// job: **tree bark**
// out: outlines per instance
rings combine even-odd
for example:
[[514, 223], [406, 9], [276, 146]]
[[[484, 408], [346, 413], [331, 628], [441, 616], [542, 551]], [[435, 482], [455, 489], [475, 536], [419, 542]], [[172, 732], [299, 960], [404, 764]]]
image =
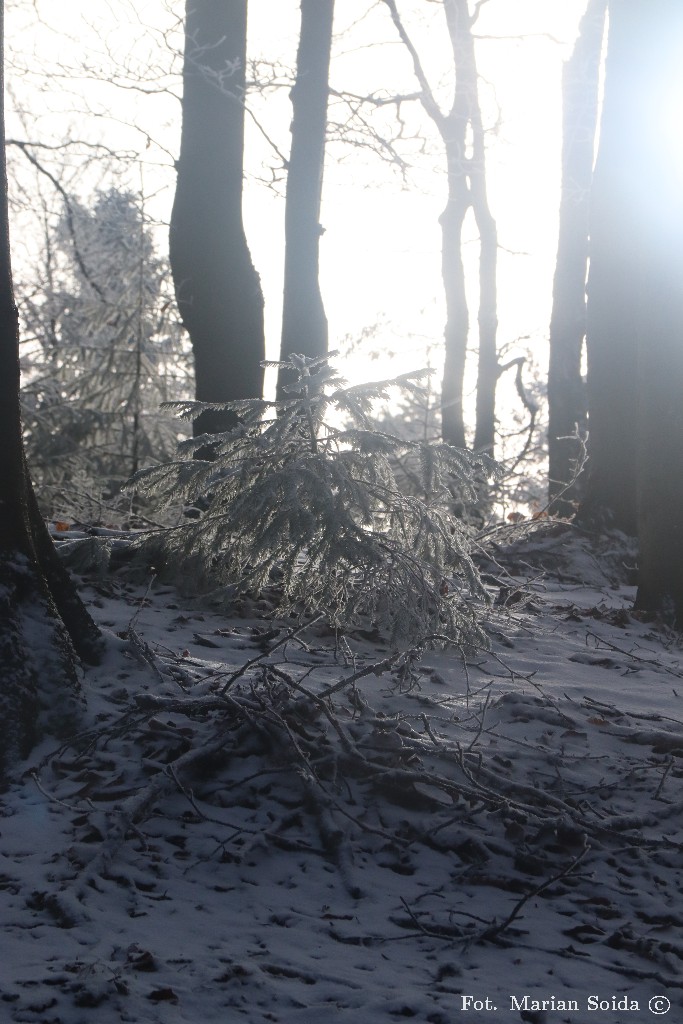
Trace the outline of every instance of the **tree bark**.
[[[81, 703], [77, 665], [78, 657], [94, 664], [101, 654], [101, 636], [78, 596], [72, 582], [58, 557], [38, 509], [28, 473], [23, 448], [19, 394], [20, 378], [18, 336], [18, 314], [13, 294], [8, 221], [4, 128], [4, 78], [0, 59], [0, 437], [0, 482], [0, 662], [3, 672], [0, 690], [0, 784], [5, 785], [15, 763], [28, 754], [43, 730], [61, 734], [73, 727]], [[0, 1], [0, 58], [2, 53], [4, 4]]]
[[579, 480], [570, 487], [581, 455], [581, 440], [571, 438], [578, 429], [580, 435], [585, 435], [587, 424], [586, 394], [581, 372], [581, 358], [586, 329], [586, 282], [588, 263], [589, 203], [597, 130], [599, 79], [607, 0], [590, 0], [581, 22], [576, 46], [563, 71], [563, 127], [562, 178], [558, 245], [553, 290], [553, 303], [550, 327], [550, 351], [548, 385], [549, 420], [548, 439], [549, 461], [549, 500], [554, 514], [568, 516], [575, 512], [581, 484]]
[[[320, 215], [324, 166], [331, 45], [335, 0], [301, 0], [301, 28], [297, 59], [297, 78], [291, 95], [293, 111], [291, 148], [288, 169], [285, 214], [285, 252], [283, 316], [280, 358], [283, 362], [294, 352], [311, 357], [326, 356], [328, 349], [328, 326], [319, 284], [319, 244], [323, 230], [320, 224]], [[278, 397], [285, 397], [284, 388], [293, 375], [281, 370], [278, 379]]]
[[[198, 401], [221, 402], [262, 396], [264, 351], [263, 294], [245, 237], [242, 213], [247, 0], [186, 0], [185, 41], [181, 145], [177, 168], [177, 183], [170, 228], [170, 259], [179, 312], [190, 336], [195, 362], [195, 394]], [[219, 432], [234, 426], [234, 416], [205, 411], [195, 423], [195, 434]]]

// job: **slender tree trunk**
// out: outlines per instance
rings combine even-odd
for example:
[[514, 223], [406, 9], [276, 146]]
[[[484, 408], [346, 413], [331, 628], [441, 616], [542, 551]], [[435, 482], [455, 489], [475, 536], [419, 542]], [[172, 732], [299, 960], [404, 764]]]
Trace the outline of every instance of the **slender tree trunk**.
[[[496, 346], [497, 320], [497, 229], [487, 202], [484, 135], [478, 96], [478, 77], [472, 28], [473, 20], [467, 0], [442, 0], [455, 71], [455, 91], [450, 111], [442, 111], [431, 88], [420, 57], [401, 19], [395, 0], [384, 0], [399, 34], [411, 57], [415, 74], [421, 89], [420, 101], [440, 134], [446, 154], [448, 190], [446, 206], [440, 218], [442, 237], [442, 272], [446, 309], [444, 370], [441, 395], [442, 435], [444, 441], [457, 447], [467, 447], [463, 405], [464, 382], [470, 324], [463, 257], [463, 230], [468, 210], [473, 210], [480, 237], [479, 285], [480, 297], [478, 319], [479, 355], [475, 449], [491, 452], [494, 444], [496, 383], [500, 372]], [[471, 133], [471, 155], [468, 151], [468, 133]]]
[[495, 442], [495, 409], [496, 387], [500, 371], [497, 350], [497, 270], [498, 248], [497, 225], [489, 207], [486, 182], [486, 160], [485, 137], [479, 100], [478, 77], [472, 21], [467, 0], [446, 0], [444, 6], [460, 87], [464, 96], [463, 106], [466, 110], [471, 137], [471, 155], [467, 162], [469, 200], [475, 219], [480, 239], [479, 269], [478, 352], [474, 451], [493, 454]]
[[467, 447], [463, 405], [464, 382], [470, 322], [466, 293], [464, 264], [462, 255], [464, 222], [472, 203], [471, 175], [475, 161], [467, 155], [467, 134], [478, 111], [477, 74], [471, 30], [468, 0], [444, 0], [444, 10], [453, 58], [456, 80], [453, 102], [450, 111], [445, 115], [441, 113], [430, 91], [425, 108], [435, 122], [445, 147], [448, 172], [448, 192], [447, 205], [440, 219], [442, 234], [442, 274], [446, 304], [445, 357], [441, 404], [443, 441], [458, 447]]
[[[498, 319], [497, 314], [497, 262], [498, 248], [497, 225], [490, 211], [486, 198], [485, 181], [482, 174], [481, 183], [477, 182], [477, 187], [472, 186], [473, 202], [480, 238], [479, 283], [480, 292], [478, 316], [479, 342], [478, 355], [474, 451], [493, 455], [495, 444], [495, 425], [496, 389], [501, 370], [498, 359], [497, 342]], [[481, 186], [483, 194], [480, 202], [474, 200]]]
[[[2, 62], [0, 58], [0, 435], [0, 622], [0, 783], [4, 785], [14, 764], [29, 753], [43, 729], [60, 734], [74, 725], [79, 705], [78, 656], [89, 662], [97, 662], [102, 646], [98, 630], [79, 599], [72, 582], [58, 558], [38, 509], [27, 471], [23, 448], [19, 394], [18, 315], [13, 293], [9, 241], [5, 155]], [[0, 57], [2, 53], [2, 29], [4, 6], [0, 0]]]
[[[186, 0], [182, 131], [176, 191], [170, 226], [170, 258], [179, 311], [190, 336], [195, 360], [196, 398], [201, 401], [219, 402], [258, 397], [262, 394], [264, 350], [263, 298], [259, 279], [252, 262], [243, 226], [242, 199], [247, 0]], [[206, 411], [195, 422], [195, 434], [231, 429], [234, 417]]]
[[[283, 320], [280, 359], [284, 361], [294, 352], [313, 357], [325, 356], [328, 349], [328, 327], [319, 282], [319, 246], [321, 234], [320, 215], [326, 139], [329, 74], [334, 8], [334, 0], [301, 0], [301, 27], [297, 61], [297, 79], [291, 95], [293, 110], [291, 151], [288, 168], [285, 216], [285, 254]], [[288, 379], [286, 371], [279, 371], [278, 394], [281, 398]]]
[[440, 218], [442, 237], [442, 275], [446, 308], [446, 322], [444, 328], [445, 355], [441, 394], [442, 438], [444, 442], [460, 448], [466, 448], [466, 440], [463, 401], [465, 371], [470, 322], [466, 294], [462, 242], [463, 227], [469, 206], [469, 192], [464, 157], [466, 122], [456, 113], [449, 117], [444, 132], [448, 170], [448, 195], [447, 204]]
[[572, 55], [563, 69], [563, 129], [562, 178], [558, 246], [553, 289], [553, 304], [550, 327], [550, 354], [548, 384], [549, 419], [548, 441], [549, 457], [549, 497], [554, 514], [573, 515], [580, 492], [578, 482], [569, 489], [581, 452], [581, 441], [572, 439], [576, 430], [585, 435], [587, 424], [586, 394], [581, 372], [581, 358], [586, 329], [586, 281], [588, 262], [589, 201], [597, 131], [599, 77], [607, 0], [590, 0], [581, 22], [577, 41]]

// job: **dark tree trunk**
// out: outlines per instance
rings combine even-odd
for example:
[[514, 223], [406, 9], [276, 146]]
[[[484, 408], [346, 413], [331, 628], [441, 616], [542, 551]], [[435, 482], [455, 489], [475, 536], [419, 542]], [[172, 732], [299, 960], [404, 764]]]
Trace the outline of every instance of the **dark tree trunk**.
[[[219, 402], [258, 397], [262, 394], [264, 347], [263, 300], [259, 277], [252, 262], [243, 226], [242, 203], [247, 0], [186, 0], [182, 130], [176, 192], [170, 227], [170, 260], [179, 310], [190, 337], [195, 361], [196, 398], [201, 401]], [[195, 422], [195, 434], [231, 429], [235, 418], [207, 411]]]
[[607, 0], [590, 0], [580, 26], [578, 38], [572, 55], [565, 65], [563, 76], [563, 129], [562, 180], [558, 245], [553, 291], [553, 304], [550, 328], [550, 352], [548, 386], [549, 418], [548, 442], [549, 456], [549, 499], [554, 515], [572, 515], [580, 495], [580, 480], [570, 487], [581, 455], [581, 440], [571, 438], [578, 428], [579, 435], [585, 434], [587, 423], [586, 394], [581, 372], [581, 358], [586, 329], [586, 281], [588, 262], [589, 202], [597, 130], [599, 76]]
[[640, 255], [643, 201], [653, 183], [644, 159], [642, 119], [638, 118], [640, 78], [635, 66], [642, 54], [640, 40], [632, 32], [638, 19], [645, 23], [662, 0], [644, 6], [639, 0], [623, 0], [609, 5], [610, 24], [600, 139], [590, 201], [590, 265], [587, 306], [588, 401], [589, 416], [589, 466], [585, 492], [578, 516], [583, 523], [610, 524], [631, 534], [636, 534], [636, 413], [638, 398], [638, 344], [639, 282], [642, 266]]
[[[24, 457], [19, 396], [18, 314], [13, 295], [8, 224], [5, 158], [2, 63], [0, 59], [0, 274], [0, 480], [3, 484], [0, 499], [0, 664], [2, 671], [0, 690], [0, 783], [5, 784], [15, 762], [27, 755], [43, 730], [61, 734], [74, 725], [79, 705], [78, 656], [91, 663], [97, 661], [102, 647], [99, 633], [79, 598], [71, 580], [57, 556], [35, 500]], [[2, 45], [3, 5], [0, 0], [0, 49]]]
[[[325, 151], [330, 60], [334, 7], [334, 0], [301, 0], [301, 27], [297, 61], [297, 79], [291, 95], [293, 110], [291, 151], [288, 168], [285, 216], [285, 256], [283, 317], [280, 359], [284, 361], [294, 352], [313, 357], [325, 356], [328, 349], [328, 326], [319, 284], [319, 244], [322, 231], [320, 217]], [[283, 398], [283, 388], [288, 382], [287, 371], [280, 371], [277, 394]]]
[[633, 286], [637, 303], [636, 329], [638, 341], [637, 521], [639, 544], [639, 583], [636, 607], [657, 613], [683, 630], [683, 204], [679, 125], [672, 120], [679, 111], [683, 46], [683, 8], [677, 0], [653, 0], [645, 6], [633, 0], [610, 6], [610, 33], [614, 32], [614, 49], [630, 62], [632, 83], [629, 119], [622, 129], [632, 135], [634, 160], [639, 161], [641, 180], [636, 209], [631, 215], [639, 262]]
[[[683, 209], [677, 196], [678, 209], [674, 211], [678, 232], [667, 239], [671, 244], [668, 260], [658, 260], [644, 269], [649, 281], [644, 283], [642, 295], [643, 307], [639, 328], [642, 343], [639, 364], [640, 384], [638, 449], [637, 453], [639, 568], [636, 608], [659, 613], [671, 624], [683, 629], [683, 223]], [[680, 30], [683, 43], [683, 25]]]

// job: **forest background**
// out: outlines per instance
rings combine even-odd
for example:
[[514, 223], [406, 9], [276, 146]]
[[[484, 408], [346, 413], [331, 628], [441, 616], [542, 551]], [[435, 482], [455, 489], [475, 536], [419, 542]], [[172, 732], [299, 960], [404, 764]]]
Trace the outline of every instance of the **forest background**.
[[[104, 4], [78, 32], [50, 23], [50, 8], [36, 0], [8, 5], [9, 177], [22, 340], [24, 440], [44, 511], [101, 518], [129, 475], [171, 455], [178, 430], [158, 410], [159, 399], [187, 397], [194, 367], [194, 435], [228, 435], [238, 419], [220, 403], [260, 399], [265, 354], [325, 359], [331, 342], [342, 345], [345, 369], [383, 350], [399, 370], [417, 354], [437, 367], [441, 393], [422, 392], [421, 405], [387, 410], [391, 425], [503, 459], [505, 490], [489, 491], [484, 470], [474, 481], [477, 517], [520, 504], [543, 444], [543, 375], [537, 342], [549, 318], [548, 424], [549, 510], [590, 530], [618, 528], [640, 540], [638, 607], [677, 624], [683, 614], [683, 477], [679, 469], [683, 433], [683, 385], [680, 152], [676, 137], [683, 13], [674, 0], [591, 0], [583, 11], [566, 4], [556, 25], [566, 49], [539, 19], [556, 5], [466, 1], [358, 4], [349, 22], [339, 25], [333, 1], [302, 0], [295, 59], [259, 49], [259, 7], [207, 0], [178, 5]], [[7, 450], [8, 536], [35, 563], [75, 646], [97, 647], [91, 625], [74, 602], [42, 532], [19, 444]], [[526, 243], [546, 237], [553, 193], [540, 154], [553, 151], [561, 172], [553, 286], [548, 250]], [[274, 276], [283, 267], [282, 316], [267, 286], [268, 331], [264, 327], [264, 295], [252, 233], [281, 260], [262, 259]], [[515, 114], [506, 119], [507, 100], [534, 110], [513, 153]], [[507, 441], [503, 380], [514, 373], [517, 404]], [[210, 463], [229, 442], [208, 439], [192, 449]], [[297, 39], [297, 8], [291, 6], [291, 33], [271, 18], [278, 39]], [[287, 397], [293, 366], [280, 368], [277, 397]], [[7, 436], [18, 437], [13, 401], [7, 401]], [[11, 324], [9, 259], [5, 260], [7, 320]], [[463, 497], [453, 488], [453, 511], [462, 517]], [[561, 62], [563, 108], [547, 104], [559, 91]], [[588, 442], [589, 470], [577, 478]], [[161, 243], [169, 221], [169, 262]], [[423, 242], [415, 223], [432, 225]], [[354, 311], [343, 327], [339, 309]]]
[[[23, 343], [28, 397], [31, 339], [49, 334], [52, 315], [44, 298], [54, 259], [66, 261], [62, 277], [74, 264], [62, 190], [101, 222], [104, 210], [95, 197], [112, 188], [135, 197], [157, 260], [166, 258], [182, 110], [183, 9], [181, 4], [122, 2], [97, 9], [73, 3], [67, 27], [48, 4], [8, 4], [10, 180], [18, 296], [25, 321]], [[438, 397], [444, 357], [443, 334], [446, 312], [442, 280], [440, 215], [447, 199], [447, 173], [439, 131], [422, 108], [408, 50], [400, 41], [386, 4], [337, 6], [332, 46], [321, 225], [320, 282], [329, 329], [329, 348], [341, 351], [344, 373], [352, 380], [434, 366], [431, 434], [438, 435]], [[498, 393], [498, 457], [515, 461], [525, 445], [529, 415], [512, 387], [518, 360], [524, 359], [523, 379], [530, 404], [543, 405], [560, 187], [562, 63], [571, 53], [583, 4], [525, 3], [481, 5], [474, 29], [480, 78], [477, 88], [486, 147], [486, 184], [498, 234], [497, 272], [498, 362], [510, 365]], [[249, 5], [243, 208], [248, 242], [265, 297], [265, 352], [276, 360], [280, 348], [285, 242], [284, 212], [291, 114], [290, 90], [295, 77], [300, 14], [296, 3]], [[452, 99], [454, 61], [442, 4], [404, 4], [399, 11], [420, 50], [436, 97], [446, 111]], [[471, 211], [465, 215], [461, 241], [470, 318], [475, 319], [478, 299], [477, 226]], [[527, 459], [528, 472], [506, 496], [505, 513], [544, 506], [544, 487]], [[475, 325], [466, 341], [470, 351], [463, 397], [467, 407], [467, 443], [474, 444], [477, 341]], [[77, 243], [90, 273], [112, 277], [112, 256], [101, 252], [108, 242], [95, 236]], [[33, 444], [34, 460], [58, 462], [53, 420], [46, 423]], [[163, 301], [175, 307], [169, 271], [154, 270]], [[137, 262], [128, 259], [129, 295], [111, 295], [110, 303], [130, 306]], [[529, 452], [539, 461], [544, 415], [539, 413]], [[175, 310], [170, 307], [154, 346], [168, 336]], [[165, 364], [163, 376], [169, 381], [189, 371]], [[124, 479], [139, 460], [133, 456], [118, 474]], [[96, 300], [92, 287], [82, 280], [75, 287]], [[191, 379], [179, 382], [183, 398], [192, 393]], [[157, 390], [144, 402], [151, 413], [160, 395]], [[100, 393], [95, 379], [79, 388]], [[161, 439], [144, 447], [148, 457]], [[132, 446], [132, 430], [123, 443]]]

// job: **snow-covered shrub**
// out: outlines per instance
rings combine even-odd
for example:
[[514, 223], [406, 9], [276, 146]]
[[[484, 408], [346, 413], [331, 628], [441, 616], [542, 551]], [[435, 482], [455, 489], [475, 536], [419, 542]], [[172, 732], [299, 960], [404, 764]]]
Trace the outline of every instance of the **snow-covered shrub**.
[[[239, 416], [239, 425], [229, 433], [200, 436], [180, 443], [178, 461], [140, 472], [134, 479], [134, 486], [167, 502], [195, 503], [196, 518], [162, 535], [166, 566], [205, 589], [223, 587], [233, 593], [275, 591], [279, 611], [322, 612], [334, 627], [346, 628], [360, 621], [376, 623], [398, 649], [426, 636], [439, 636], [458, 643], [483, 643], [479, 620], [486, 595], [470, 555], [471, 537], [466, 526], [449, 513], [449, 482], [467, 490], [475, 472], [493, 472], [493, 464], [466, 451], [418, 440], [404, 440], [374, 429], [370, 418], [373, 401], [386, 397], [394, 385], [415, 391], [423, 374], [409, 374], [390, 380], [349, 387], [326, 360], [294, 355], [285, 366], [298, 374], [284, 401], [247, 400], [220, 407], [203, 403], [174, 403], [181, 414], [194, 419], [204, 408], [231, 408]], [[417, 457], [423, 496], [407, 493], [397, 485], [395, 456], [409, 453]], [[206, 462], [194, 456], [211, 445], [214, 459]]]

